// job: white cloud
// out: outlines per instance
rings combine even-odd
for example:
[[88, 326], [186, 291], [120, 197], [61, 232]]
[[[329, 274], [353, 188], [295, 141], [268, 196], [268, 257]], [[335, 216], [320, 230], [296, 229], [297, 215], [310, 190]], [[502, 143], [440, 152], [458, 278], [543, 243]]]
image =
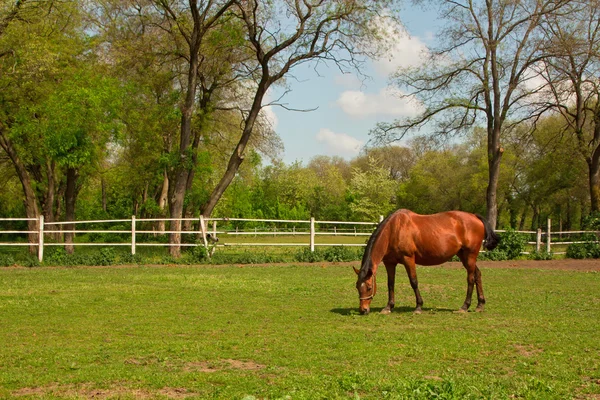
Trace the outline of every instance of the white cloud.
[[[410, 35], [404, 26], [393, 23], [388, 19], [378, 20], [378, 26], [381, 31], [382, 36], [386, 38], [387, 45], [387, 50], [385, 55], [379, 59], [374, 61], [374, 67], [377, 73], [383, 76], [387, 76], [394, 72], [401, 67], [414, 67], [423, 63], [428, 54], [428, 46], [418, 37]], [[427, 32], [425, 40], [430, 40], [431, 33]]]
[[260, 114], [268, 123], [273, 131], [276, 131], [279, 121], [277, 116], [275, 112], [274, 111], [272, 106], [266, 106], [261, 109]]
[[364, 144], [364, 142], [354, 138], [344, 133], [337, 133], [322, 127], [316, 136], [317, 141], [326, 145], [328, 153], [331, 155], [346, 156], [352, 157], [357, 155]]
[[422, 106], [415, 98], [411, 97], [402, 98], [402, 93], [400, 90], [387, 87], [382, 89], [377, 93], [367, 93], [360, 91], [349, 90], [342, 93], [336, 102], [343, 112], [354, 118], [362, 118], [372, 116], [377, 116], [396, 117], [403, 116], [408, 117], [415, 116], [422, 111]]

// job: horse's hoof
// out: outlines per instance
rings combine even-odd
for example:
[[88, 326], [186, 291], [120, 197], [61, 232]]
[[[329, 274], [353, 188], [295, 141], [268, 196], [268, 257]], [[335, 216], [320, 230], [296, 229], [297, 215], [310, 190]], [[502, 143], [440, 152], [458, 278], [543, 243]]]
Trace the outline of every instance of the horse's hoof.
[[484, 307], [478, 307], [474, 310], [477, 312], [482, 312], [484, 311]]
[[391, 314], [391, 309], [387, 308], [385, 308], [381, 310], [380, 314], [387, 315]]
[[462, 314], [469, 312], [468, 311], [468, 310], [462, 308], [456, 311], [455, 312], [455, 313]]
[[420, 309], [415, 309], [413, 313], [419, 315], [417, 314], [422, 314], [422, 310]]

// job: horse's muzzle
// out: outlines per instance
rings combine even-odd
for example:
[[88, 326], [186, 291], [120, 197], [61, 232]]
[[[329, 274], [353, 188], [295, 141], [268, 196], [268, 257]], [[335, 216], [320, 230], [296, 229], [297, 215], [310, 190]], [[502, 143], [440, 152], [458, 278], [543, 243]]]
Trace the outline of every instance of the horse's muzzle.
[[369, 314], [370, 310], [370, 308], [368, 307], [364, 308], [360, 308], [360, 313], [361, 315], [365, 315]]

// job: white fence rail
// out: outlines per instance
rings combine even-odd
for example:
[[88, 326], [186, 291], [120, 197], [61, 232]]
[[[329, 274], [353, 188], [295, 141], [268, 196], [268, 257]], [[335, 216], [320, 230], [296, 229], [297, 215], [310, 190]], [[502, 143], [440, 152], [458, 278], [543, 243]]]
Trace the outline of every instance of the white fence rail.
[[[166, 218], [138, 219], [134, 216], [128, 219], [45, 222], [42, 215], [39, 219], [21, 218], [0, 218], [0, 229], [4, 222], [37, 221], [38, 230], [0, 230], [0, 235], [37, 233], [38, 243], [16, 242], [0, 242], [0, 246], [37, 246], [39, 261], [43, 260], [44, 248], [50, 246], [66, 246], [65, 242], [45, 242], [46, 235], [62, 235], [66, 233], [79, 234], [127, 234], [129, 238], [122, 242], [76, 242], [67, 244], [74, 246], [127, 246], [131, 248], [131, 254], [136, 255], [136, 247], [145, 246], [203, 246], [207, 247], [209, 234], [214, 238], [226, 236], [249, 236], [260, 237], [265, 235], [276, 236], [309, 236], [308, 242], [288, 243], [242, 242], [227, 242], [220, 239], [216, 247], [241, 246], [308, 246], [312, 252], [316, 246], [364, 246], [366, 243], [317, 243], [316, 237], [321, 235], [334, 236], [370, 236], [378, 222], [326, 221], [316, 221], [313, 217], [309, 220], [283, 220], [228, 218], [184, 218], [178, 219]], [[535, 235], [535, 241], [528, 241], [528, 245], [534, 245], [537, 252], [541, 251], [543, 245], [548, 253], [552, 253], [552, 246], [582, 243], [575, 241], [551, 241], [553, 235], [566, 236], [573, 234], [598, 233], [590, 231], [573, 231], [551, 232], [551, 220], [548, 220], [547, 231], [516, 231], [523, 234]], [[182, 243], [178, 244], [147, 242], [138, 242], [139, 235], [163, 235], [177, 232], [182, 235], [199, 235], [203, 243]], [[158, 222], [170, 222], [173, 221], [198, 223], [198, 230], [139, 230], [137, 227]], [[281, 224], [293, 225], [291, 228], [278, 228], [274, 225], [270, 231], [259, 230], [255, 228], [249, 230], [229, 229], [217, 230], [219, 222], [228, 226], [231, 222]], [[90, 224], [127, 224], [129, 229], [62, 229], [64, 225], [77, 226]], [[554, 252], [554, 254], [564, 254], [564, 252]]]

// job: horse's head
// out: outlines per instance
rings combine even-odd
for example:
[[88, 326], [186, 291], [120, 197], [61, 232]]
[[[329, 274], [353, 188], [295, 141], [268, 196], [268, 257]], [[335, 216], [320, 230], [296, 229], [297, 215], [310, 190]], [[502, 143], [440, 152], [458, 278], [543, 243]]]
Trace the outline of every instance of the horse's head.
[[359, 309], [361, 314], [368, 314], [370, 311], [370, 304], [372, 300], [376, 293], [376, 281], [375, 276], [371, 270], [365, 273], [355, 268], [354, 270], [358, 277], [356, 287], [358, 291], [359, 297]]

